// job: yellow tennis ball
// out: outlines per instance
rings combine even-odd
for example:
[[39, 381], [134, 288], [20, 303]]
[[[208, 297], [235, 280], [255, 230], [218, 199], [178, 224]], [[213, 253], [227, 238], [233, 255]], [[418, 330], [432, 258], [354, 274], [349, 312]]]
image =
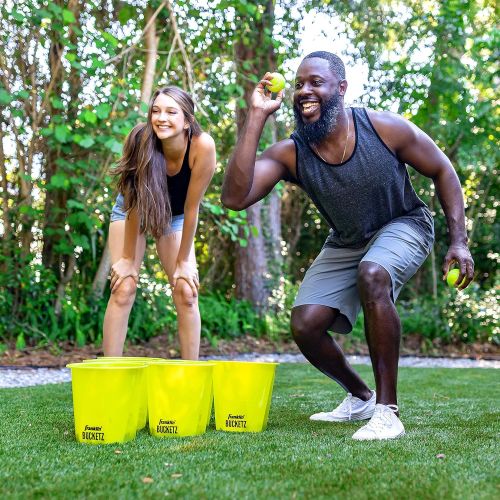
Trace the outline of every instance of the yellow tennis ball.
[[281, 74], [277, 73], [272, 73], [271, 76], [270, 80], [271, 84], [267, 85], [268, 91], [269, 90], [274, 93], [276, 93], [284, 89], [285, 85], [285, 79]]
[[[460, 273], [459, 269], [456, 269], [456, 268], [449, 271], [446, 279], [447, 283], [450, 287], [454, 287], [458, 279]], [[463, 284], [465, 280], [465, 278], [464, 277], [461, 284]]]

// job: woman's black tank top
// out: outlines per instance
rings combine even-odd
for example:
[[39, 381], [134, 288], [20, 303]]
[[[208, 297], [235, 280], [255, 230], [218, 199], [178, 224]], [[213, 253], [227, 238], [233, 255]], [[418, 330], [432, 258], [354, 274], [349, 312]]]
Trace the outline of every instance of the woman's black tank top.
[[167, 175], [167, 184], [172, 216], [180, 215], [184, 214], [184, 208], [191, 175], [191, 170], [189, 166], [190, 139], [188, 143], [180, 171], [176, 174], [172, 176]]

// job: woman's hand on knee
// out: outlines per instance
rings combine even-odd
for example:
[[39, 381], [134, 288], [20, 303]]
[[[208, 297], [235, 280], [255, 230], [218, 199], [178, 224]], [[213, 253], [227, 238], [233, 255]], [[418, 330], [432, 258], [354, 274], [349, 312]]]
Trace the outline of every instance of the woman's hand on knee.
[[111, 269], [110, 276], [111, 284], [110, 282], [111, 293], [114, 293], [118, 288], [125, 278], [131, 277], [137, 285], [138, 279], [138, 274], [136, 270], [134, 265], [134, 261], [129, 259], [122, 258], [113, 265]]
[[197, 269], [195, 265], [189, 261], [178, 261], [172, 278], [172, 285], [175, 289], [176, 284], [179, 279], [183, 279], [187, 282], [191, 289], [194, 297], [197, 297], [198, 293], [198, 290], [200, 286], [199, 281], [199, 277]]

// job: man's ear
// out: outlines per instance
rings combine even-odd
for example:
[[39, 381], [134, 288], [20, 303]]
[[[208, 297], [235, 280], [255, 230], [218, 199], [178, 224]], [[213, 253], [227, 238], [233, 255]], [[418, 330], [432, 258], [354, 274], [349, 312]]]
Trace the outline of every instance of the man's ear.
[[345, 80], [341, 80], [339, 84], [339, 94], [343, 96], [345, 95], [348, 87], [348, 83], [347, 80], [343, 79]]

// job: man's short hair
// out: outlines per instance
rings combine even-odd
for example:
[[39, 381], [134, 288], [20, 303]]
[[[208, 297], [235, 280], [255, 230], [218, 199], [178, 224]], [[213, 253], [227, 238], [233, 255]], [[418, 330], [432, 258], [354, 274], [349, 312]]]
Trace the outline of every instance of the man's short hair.
[[328, 61], [330, 70], [341, 79], [344, 80], [345, 78], [345, 67], [343, 61], [336, 55], [330, 52], [326, 51], [316, 51], [311, 53], [304, 57], [304, 59], [315, 58], [320, 58], [324, 59]]

